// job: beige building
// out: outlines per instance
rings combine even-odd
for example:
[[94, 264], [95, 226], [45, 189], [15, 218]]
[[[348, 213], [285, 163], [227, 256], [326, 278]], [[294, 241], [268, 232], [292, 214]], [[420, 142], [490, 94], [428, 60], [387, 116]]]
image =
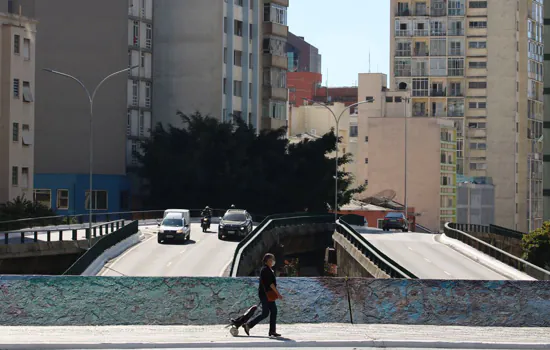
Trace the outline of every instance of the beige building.
[[418, 223], [434, 231], [439, 231], [444, 223], [456, 221], [456, 131], [453, 120], [411, 115], [409, 92], [388, 90], [386, 85], [387, 75], [378, 73], [359, 74], [359, 97], [367, 100], [374, 99], [373, 103], [359, 105], [357, 145], [357, 181], [363, 181], [367, 186], [366, 192], [362, 197], [374, 196], [386, 190], [393, 190], [396, 194], [395, 201], [404, 204], [407, 192], [407, 206], [415, 208]]
[[155, 122], [181, 126], [181, 119], [175, 114], [178, 110], [188, 114], [199, 111], [204, 115], [219, 117], [223, 121], [230, 121], [236, 116], [257, 128], [275, 128], [286, 125], [288, 92], [286, 82], [288, 61], [285, 49], [288, 32], [287, 19], [288, 0], [162, 0], [154, 2], [155, 24], [154, 68], [155, 74], [154, 88]]
[[445, 117], [455, 121], [458, 133], [457, 171], [463, 175], [477, 177], [491, 177], [495, 186], [495, 224], [524, 231], [538, 227], [542, 224], [542, 157], [539, 150], [541, 145], [543, 105], [543, 45], [542, 41], [543, 15], [543, 0], [391, 0], [391, 89], [411, 90], [412, 115], [416, 117]]
[[18, 196], [23, 196], [27, 199], [33, 200], [34, 147], [35, 113], [34, 101], [35, 79], [35, 53], [36, 21], [13, 14], [0, 13], [0, 20], [2, 24], [0, 31], [1, 38], [0, 77], [2, 89], [0, 89], [1, 104], [0, 123], [0, 203], [4, 203]]

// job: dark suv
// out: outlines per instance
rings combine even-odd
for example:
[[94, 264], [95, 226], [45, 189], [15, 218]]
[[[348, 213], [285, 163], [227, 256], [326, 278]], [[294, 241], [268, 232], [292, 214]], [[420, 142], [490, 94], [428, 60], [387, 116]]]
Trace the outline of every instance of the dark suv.
[[252, 217], [246, 210], [230, 209], [225, 213], [224, 217], [220, 219], [218, 231], [218, 238], [221, 239], [227, 238], [231, 236], [234, 237], [243, 238], [250, 233], [253, 229]]
[[409, 224], [405, 216], [402, 212], [390, 212], [384, 217], [382, 227], [383, 231], [388, 231], [391, 229], [396, 229], [401, 230], [404, 232], [408, 232], [408, 228]]

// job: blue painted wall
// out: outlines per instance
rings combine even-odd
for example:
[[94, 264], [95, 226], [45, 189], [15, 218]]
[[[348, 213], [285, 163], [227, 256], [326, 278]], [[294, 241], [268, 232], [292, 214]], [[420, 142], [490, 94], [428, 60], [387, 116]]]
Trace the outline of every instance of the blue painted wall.
[[[89, 188], [89, 175], [85, 174], [34, 174], [34, 183], [35, 189], [47, 189], [51, 190], [51, 208], [56, 211], [59, 215], [75, 215], [88, 213], [85, 207], [85, 193]], [[94, 212], [100, 213], [124, 211], [128, 208], [121, 208], [121, 193], [124, 191], [129, 191], [130, 187], [129, 181], [125, 175], [98, 175], [93, 175], [93, 190], [103, 191], [107, 191], [107, 210], [98, 210]], [[62, 210], [57, 208], [57, 189], [69, 190], [69, 210]]]

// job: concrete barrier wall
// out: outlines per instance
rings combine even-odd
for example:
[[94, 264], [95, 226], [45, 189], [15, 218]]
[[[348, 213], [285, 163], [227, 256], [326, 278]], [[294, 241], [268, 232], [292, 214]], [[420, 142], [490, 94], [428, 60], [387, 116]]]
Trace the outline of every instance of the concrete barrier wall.
[[[429, 324], [488, 326], [515, 326], [550, 327], [550, 282], [499, 281], [495, 282], [471, 281], [443, 281], [354, 279], [290, 278], [279, 280], [279, 285], [285, 300], [278, 302], [280, 323], [349, 323], [352, 316], [354, 323]], [[49, 325], [53, 326], [74, 325], [191, 325], [224, 324], [257, 302], [257, 278], [132, 278], [118, 277], [0, 277], [0, 325]]]

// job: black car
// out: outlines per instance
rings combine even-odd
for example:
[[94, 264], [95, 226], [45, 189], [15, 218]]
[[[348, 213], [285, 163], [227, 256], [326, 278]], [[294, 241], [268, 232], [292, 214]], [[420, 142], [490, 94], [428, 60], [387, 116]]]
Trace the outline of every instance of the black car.
[[402, 212], [390, 212], [384, 217], [382, 227], [383, 231], [388, 231], [391, 229], [396, 229], [401, 230], [404, 232], [408, 232], [408, 228], [409, 224], [405, 216]]
[[243, 238], [250, 233], [253, 229], [252, 217], [246, 210], [230, 209], [225, 214], [220, 220], [218, 231], [218, 238], [222, 239], [230, 237], [234, 237]]

